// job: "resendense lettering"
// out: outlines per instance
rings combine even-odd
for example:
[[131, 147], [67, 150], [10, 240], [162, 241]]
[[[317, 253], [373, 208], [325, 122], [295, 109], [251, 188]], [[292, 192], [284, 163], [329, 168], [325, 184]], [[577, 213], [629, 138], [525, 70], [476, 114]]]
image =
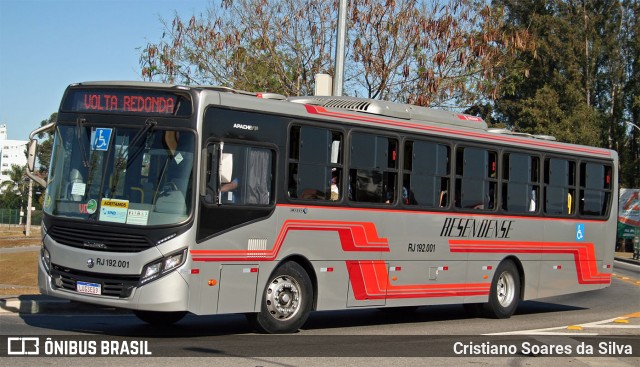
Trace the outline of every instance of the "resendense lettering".
[[513, 220], [485, 219], [447, 217], [441, 229], [440, 237], [467, 238], [510, 238], [510, 232], [512, 228]]

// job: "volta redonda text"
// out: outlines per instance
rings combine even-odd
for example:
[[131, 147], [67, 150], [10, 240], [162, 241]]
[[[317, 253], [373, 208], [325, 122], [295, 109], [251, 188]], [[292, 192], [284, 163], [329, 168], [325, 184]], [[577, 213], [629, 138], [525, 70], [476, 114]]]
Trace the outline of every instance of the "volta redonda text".
[[132, 112], [161, 113], [170, 114], [174, 112], [176, 98], [171, 96], [160, 96], [122, 95], [88, 93], [84, 95], [84, 108], [88, 110], [114, 112]]

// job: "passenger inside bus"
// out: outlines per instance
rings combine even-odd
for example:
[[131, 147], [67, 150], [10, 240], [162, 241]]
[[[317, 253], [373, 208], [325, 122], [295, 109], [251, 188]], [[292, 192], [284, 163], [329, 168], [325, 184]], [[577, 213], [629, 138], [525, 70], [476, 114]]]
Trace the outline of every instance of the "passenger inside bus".
[[331, 191], [331, 193], [330, 200], [335, 201], [339, 200], [340, 197], [339, 192], [339, 187], [338, 185], [339, 181], [338, 176], [338, 172], [335, 168], [333, 169], [332, 170], [332, 176], [330, 185]]
[[239, 180], [236, 176], [230, 180], [232, 181], [226, 183], [222, 183], [220, 190], [221, 195], [224, 201], [230, 203], [234, 203], [237, 198], [237, 192], [234, 191], [239, 187]]

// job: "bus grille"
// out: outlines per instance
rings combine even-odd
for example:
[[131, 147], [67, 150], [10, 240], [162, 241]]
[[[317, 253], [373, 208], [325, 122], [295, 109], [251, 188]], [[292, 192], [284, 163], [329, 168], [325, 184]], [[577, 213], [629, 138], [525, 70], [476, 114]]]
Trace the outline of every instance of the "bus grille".
[[66, 268], [53, 264], [51, 273], [52, 279], [52, 288], [60, 288], [71, 291], [76, 291], [76, 285], [78, 281], [101, 284], [101, 296], [125, 298], [130, 296], [133, 289], [138, 285], [140, 277], [135, 275], [111, 275], [107, 278], [93, 273], [84, 272]]
[[122, 252], [140, 252], [154, 246], [152, 242], [144, 236], [120, 233], [113, 231], [108, 232], [91, 229], [76, 228], [61, 226], [54, 226], [46, 233], [58, 243], [73, 247], [87, 249], [95, 251]]

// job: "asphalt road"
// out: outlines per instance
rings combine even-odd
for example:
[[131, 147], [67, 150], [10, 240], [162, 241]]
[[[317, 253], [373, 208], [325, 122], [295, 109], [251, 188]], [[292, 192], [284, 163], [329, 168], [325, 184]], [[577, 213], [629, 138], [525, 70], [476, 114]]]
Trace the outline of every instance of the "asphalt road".
[[[129, 353], [135, 340], [140, 352], [149, 352], [152, 356], [134, 357], [10, 357], [0, 357], [0, 366], [76, 365], [109, 366], [119, 365], [152, 366], [307, 366], [410, 366], [456, 364], [547, 366], [552, 365], [591, 366], [640, 366], [640, 267], [616, 262], [611, 286], [603, 290], [523, 302], [514, 316], [505, 320], [469, 318], [461, 306], [436, 306], [422, 307], [412, 312], [385, 312], [375, 309], [313, 313], [301, 331], [295, 335], [279, 336], [255, 334], [242, 315], [211, 316], [202, 317], [188, 316], [173, 327], [162, 328], [146, 325], [130, 314], [48, 314], [20, 315], [9, 313], [0, 314], [0, 338], [34, 336], [42, 340], [40, 348], [44, 348], [45, 337], [51, 337], [62, 349], [65, 342], [94, 343], [99, 355], [101, 345], [115, 339], [119, 348], [126, 344]], [[503, 347], [508, 351], [503, 354], [468, 353], [464, 356], [454, 356], [466, 346], [483, 346]], [[545, 355], [544, 345], [558, 347], [561, 352], [574, 351], [591, 344], [595, 351], [566, 357], [556, 354], [550, 357]], [[8, 341], [0, 340], [0, 355], [6, 355]], [[508, 350], [512, 344], [516, 349]], [[541, 345], [536, 349], [530, 346]]]

